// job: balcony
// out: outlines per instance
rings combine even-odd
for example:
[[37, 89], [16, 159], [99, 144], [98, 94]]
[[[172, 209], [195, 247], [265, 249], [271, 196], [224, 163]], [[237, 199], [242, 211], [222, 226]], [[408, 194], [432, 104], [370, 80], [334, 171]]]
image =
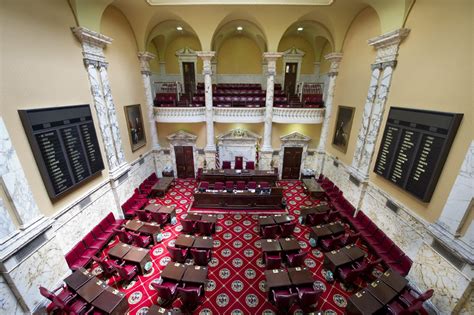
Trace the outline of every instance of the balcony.
[[[214, 122], [225, 123], [260, 123], [264, 122], [265, 112], [265, 107], [256, 108], [234, 107], [214, 107], [213, 112]], [[325, 108], [281, 108], [273, 107], [273, 122], [278, 123], [320, 124], [324, 121]], [[187, 123], [205, 122], [205, 107], [154, 107], [155, 117], [155, 121], [163, 123]]]

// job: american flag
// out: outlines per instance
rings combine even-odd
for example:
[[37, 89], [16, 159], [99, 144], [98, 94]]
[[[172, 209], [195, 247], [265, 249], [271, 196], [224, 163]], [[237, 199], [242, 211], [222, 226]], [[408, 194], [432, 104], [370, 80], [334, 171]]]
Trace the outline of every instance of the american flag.
[[255, 162], [256, 161], [255, 163], [258, 168], [259, 158], [259, 144], [257, 141], [256, 146], [256, 158]]
[[220, 163], [219, 150], [219, 146], [216, 146], [215, 161], [215, 165], [216, 169], [220, 169]]

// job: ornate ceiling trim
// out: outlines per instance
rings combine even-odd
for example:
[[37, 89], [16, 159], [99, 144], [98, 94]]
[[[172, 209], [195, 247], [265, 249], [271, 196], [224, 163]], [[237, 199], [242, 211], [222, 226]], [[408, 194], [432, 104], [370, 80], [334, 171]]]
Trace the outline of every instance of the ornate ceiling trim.
[[296, 5], [319, 6], [327, 6], [332, 4], [334, 0], [225, 0], [227, 1], [219, 0], [204, 0], [200, 1], [194, 0], [145, 0], [148, 4], [153, 6], [176, 5]]

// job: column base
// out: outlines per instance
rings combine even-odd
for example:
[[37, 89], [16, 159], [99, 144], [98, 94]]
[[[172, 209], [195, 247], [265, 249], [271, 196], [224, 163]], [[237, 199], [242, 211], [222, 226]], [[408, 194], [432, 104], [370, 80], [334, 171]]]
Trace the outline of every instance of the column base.
[[258, 169], [261, 170], [271, 170], [273, 169], [272, 165], [273, 153], [273, 149], [270, 148], [270, 150], [263, 150], [263, 148], [260, 152], [260, 155], [258, 165]]
[[206, 169], [215, 169], [216, 167], [216, 151], [215, 147], [212, 148], [211, 146], [204, 148], [206, 167]]
[[365, 183], [368, 182], [369, 178], [369, 174], [362, 173], [357, 169], [352, 166], [351, 165], [348, 169], [350, 176], [354, 177], [355, 179], [361, 183]]
[[315, 151], [316, 156], [315, 161], [316, 159], [315, 172], [316, 172], [315, 175], [317, 177], [320, 175], [318, 174], [324, 173], [324, 165], [326, 154], [327, 153], [323, 150], [317, 149], [316, 153]]

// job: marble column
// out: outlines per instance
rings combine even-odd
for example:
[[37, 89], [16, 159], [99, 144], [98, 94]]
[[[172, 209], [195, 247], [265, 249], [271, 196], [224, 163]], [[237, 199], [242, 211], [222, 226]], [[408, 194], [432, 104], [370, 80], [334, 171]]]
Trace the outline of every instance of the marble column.
[[328, 86], [327, 91], [324, 97], [325, 113], [320, 139], [316, 152], [317, 156], [316, 174], [322, 173], [324, 169], [325, 151], [326, 144], [329, 131], [329, 125], [332, 113], [333, 102], [335, 87], [336, 79], [338, 74], [340, 63], [344, 54], [336, 52], [326, 55], [325, 58], [326, 60], [330, 61], [330, 69], [328, 73], [329, 78], [329, 82]]
[[320, 75], [320, 68], [321, 62], [313, 62], [314, 68], [314, 82], [319, 82], [320, 80], [319, 81]]
[[[439, 218], [436, 223], [432, 224], [429, 228], [435, 237], [442, 242], [449, 248], [457, 252], [459, 256], [464, 257], [469, 264], [474, 264], [474, 223], [466, 221], [469, 216], [469, 212], [472, 211], [472, 203], [474, 196], [474, 141], [472, 141], [465, 156], [463, 163]], [[465, 234], [462, 236], [460, 232], [464, 225], [469, 225]]]
[[266, 78], [266, 96], [265, 105], [264, 128], [263, 142], [260, 153], [260, 161], [258, 162], [259, 168], [267, 170], [271, 169], [271, 162], [273, 154], [272, 141], [272, 122], [273, 112], [274, 90], [274, 86], [276, 71], [276, 63], [277, 59], [281, 57], [284, 53], [274, 52], [264, 52], [263, 57], [266, 61], [267, 65]]
[[[396, 61], [398, 54], [399, 45], [409, 35], [409, 29], [399, 29], [392, 32], [381, 35], [368, 41], [369, 45], [374, 47], [377, 51], [376, 59], [374, 65], [372, 65], [372, 77], [370, 83], [367, 99], [364, 109], [363, 120], [359, 131], [352, 163], [350, 169], [351, 174], [361, 182], [367, 182], [369, 175], [369, 170], [375, 149], [375, 143], [379, 133], [386, 102], [390, 88], [393, 71], [396, 65]], [[383, 69], [382, 73], [379, 71]]]
[[116, 179], [130, 168], [125, 159], [119, 128], [116, 115], [116, 110], [111, 91], [107, 70], [107, 64], [103, 49], [112, 42], [111, 38], [101, 34], [82, 27], [73, 27], [72, 31], [81, 43], [83, 51], [84, 63], [88, 74], [94, 105], [99, 122], [99, 128], [100, 128], [111, 179]]
[[205, 98], [205, 104], [206, 112], [205, 110], [206, 122], [206, 146], [204, 149], [207, 168], [211, 169], [215, 169], [215, 154], [216, 150], [215, 141], [214, 131], [213, 116], [213, 106], [212, 83], [212, 67], [211, 60], [215, 55], [215, 51], [200, 51], [196, 53], [203, 61], [203, 74], [204, 78]]

